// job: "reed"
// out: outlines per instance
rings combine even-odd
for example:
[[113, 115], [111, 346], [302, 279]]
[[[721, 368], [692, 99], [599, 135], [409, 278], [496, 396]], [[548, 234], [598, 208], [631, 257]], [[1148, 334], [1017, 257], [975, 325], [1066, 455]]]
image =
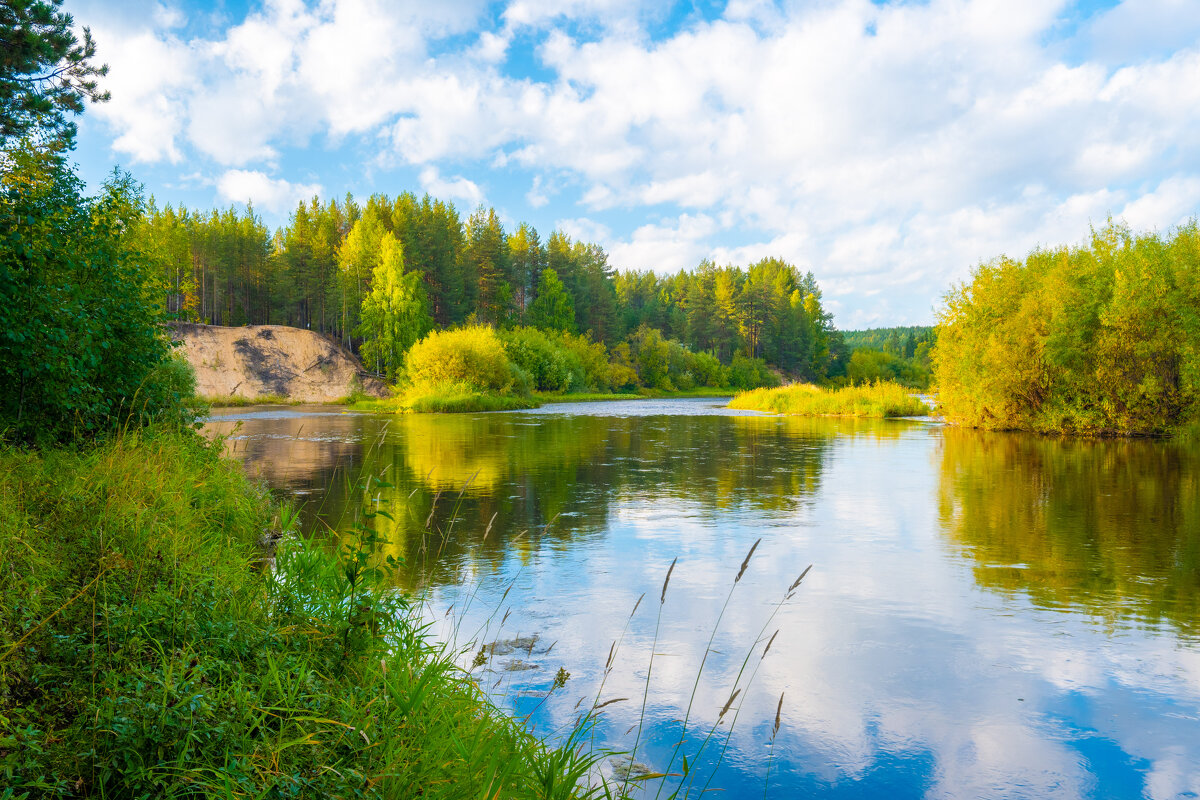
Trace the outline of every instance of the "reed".
[[805, 416], [843, 416], [881, 418], [928, 415], [930, 408], [905, 387], [892, 381], [877, 381], [873, 383], [832, 389], [824, 389], [811, 384], [794, 384], [773, 389], [758, 389], [738, 394], [729, 404], [729, 408]]
[[538, 400], [530, 396], [481, 389], [471, 383], [463, 381], [443, 381], [413, 385], [402, 391], [395, 398], [383, 399], [361, 400], [350, 405], [356, 410], [390, 413], [470, 413], [535, 408], [540, 405]]

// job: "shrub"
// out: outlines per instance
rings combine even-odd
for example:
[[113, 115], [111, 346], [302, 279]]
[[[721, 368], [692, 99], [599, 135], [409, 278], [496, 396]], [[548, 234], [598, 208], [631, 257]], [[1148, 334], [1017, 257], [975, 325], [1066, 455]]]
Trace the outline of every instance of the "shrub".
[[588, 386], [584, 365], [577, 354], [572, 350], [565, 347], [555, 337], [535, 328], [518, 328], [500, 334], [505, 352], [512, 362], [527, 374], [533, 388], [540, 391], [563, 392], [585, 390]]
[[621, 363], [613, 362], [608, 365], [607, 372], [607, 383], [611, 390], [615, 391], [636, 389], [638, 385], [638, 377], [636, 372], [630, 367]]
[[764, 387], [774, 387], [779, 386], [780, 380], [767, 366], [763, 359], [755, 358], [748, 358], [739, 354], [734, 356], [729, 367], [729, 386], [741, 390], [746, 390]]
[[608, 391], [612, 385], [610, 381], [608, 351], [603, 343], [591, 341], [586, 335], [566, 333], [550, 334], [560, 346], [576, 356], [584, 371], [584, 381], [588, 390], [600, 392]]
[[942, 409], [951, 421], [974, 427], [1093, 434], [1163, 433], [1200, 416], [1200, 301], [1200, 232], [1195, 221], [1164, 237], [1157, 234], [1135, 236], [1125, 227], [1111, 223], [1094, 233], [1087, 246], [1033, 251], [1021, 262], [1003, 258], [975, 269], [971, 281], [948, 292], [939, 318], [938, 339], [934, 352], [935, 374]]
[[690, 355], [689, 369], [697, 386], [714, 387], [723, 387], [728, 385], [728, 369], [722, 365], [716, 357], [708, 353], [695, 353]]
[[502, 392], [509, 391], [518, 381], [500, 338], [490, 326], [476, 325], [453, 330], [435, 331], [409, 349], [406, 359], [406, 374], [410, 383], [415, 387], [449, 383], [467, 384], [479, 390]]
[[8, 153], [0, 188], [0, 377], [0, 425], [13, 440], [29, 443], [44, 443], [96, 436], [127, 422], [158, 418], [176, 413], [185, 379], [177, 365], [164, 365], [170, 352], [155, 274], [149, 259], [134, 250], [127, 234], [143, 212], [140, 189], [126, 174], [114, 173], [100, 198], [84, 198], [82, 183], [61, 157], [26, 147]]

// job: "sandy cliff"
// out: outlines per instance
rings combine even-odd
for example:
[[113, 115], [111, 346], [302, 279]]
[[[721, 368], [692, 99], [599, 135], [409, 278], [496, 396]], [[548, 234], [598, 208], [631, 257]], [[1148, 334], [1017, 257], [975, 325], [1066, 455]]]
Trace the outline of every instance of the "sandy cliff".
[[250, 399], [271, 395], [306, 402], [328, 402], [347, 396], [357, 382], [364, 393], [375, 396], [386, 396], [386, 390], [382, 382], [366, 373], [357, 358], [347, 349], [312, 331], [277, 325], [226, 327], [174, 322], [171, 326], [173, 339], [182, 340], [186, 356], [196, 372], [198, 394], [209, 397], [238, 395]]

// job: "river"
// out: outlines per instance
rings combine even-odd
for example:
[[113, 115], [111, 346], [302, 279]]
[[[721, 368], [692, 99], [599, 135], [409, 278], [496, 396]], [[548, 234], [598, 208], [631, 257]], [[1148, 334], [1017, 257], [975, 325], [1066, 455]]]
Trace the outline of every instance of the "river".
[[[374, 519], [401, 565], [393, 580], [421, 600], [434, 634], [461, 647], [466, 668], [481, 644], [496, 643], [471, 673], [498, 703], [553, 738], [593, 703], [604, 703], [595, 741], [635, 752], [634, 763], [607, 761], [605, 772], [671, 771], [692, 798], [707, 787], [727, 798], [1171, 798], [1200, 796], [1200, 455], [1173, 443], [1145, 440], [1089, 441], [967, 431], [928, 422], [786, 418], [728, 411], [715, 399], [553, 405], [525, 413], [383, 416], [312, 407], [217, 409], [207, 425], [252, 474], [303, 502], [304, 533], [335, 547], [365, 501], [390, 513]], [[787, 600], [788, 588], [811, 563], [812, 568]], [[551, 692], [560, 668], [571, 677]], [[651, 778], [642, 793], [653, 798], [658, 782]], [[366, 475], [384, 485], [361, 490]], [[762, 539], [738, 580], [745, 556]]]

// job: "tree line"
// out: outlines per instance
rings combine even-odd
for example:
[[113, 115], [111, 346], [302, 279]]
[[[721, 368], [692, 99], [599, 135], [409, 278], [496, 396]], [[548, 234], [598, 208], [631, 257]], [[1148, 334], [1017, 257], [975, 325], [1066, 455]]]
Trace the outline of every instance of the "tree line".
[[645, 326], [697, 353], [709, 353], [727, 364], [735, 355], [761, 360], [794, 377], [818, 381], [839, 372], [842, 344], [813, 275], [777, 258], [766, 258], [745, 268], [704, 261], [694, 269], [663, 277], [650, 271], [616, 271], [601, 245], [577, 240], [558, 230], [545, 237], [525, 222], [508, 232], [494, 209], [480, 207], [464, 220], [452, 204], [406, 191], [395, 198], [375, 194], [362, 204], [349, 195], [339, 200], [301, 202], [281, 229], [271, 232], [251, 207], [201, 211], [151, 202], [133, 235], [139, 249], [164, 279], [164, 311], [178, 319], [222, 325], [281, 324], [317, 330], [385, 365], [424, 332], [481, 322], [503, 328], [525, 325], [570, 334], [583, 334], [612, 348]]

